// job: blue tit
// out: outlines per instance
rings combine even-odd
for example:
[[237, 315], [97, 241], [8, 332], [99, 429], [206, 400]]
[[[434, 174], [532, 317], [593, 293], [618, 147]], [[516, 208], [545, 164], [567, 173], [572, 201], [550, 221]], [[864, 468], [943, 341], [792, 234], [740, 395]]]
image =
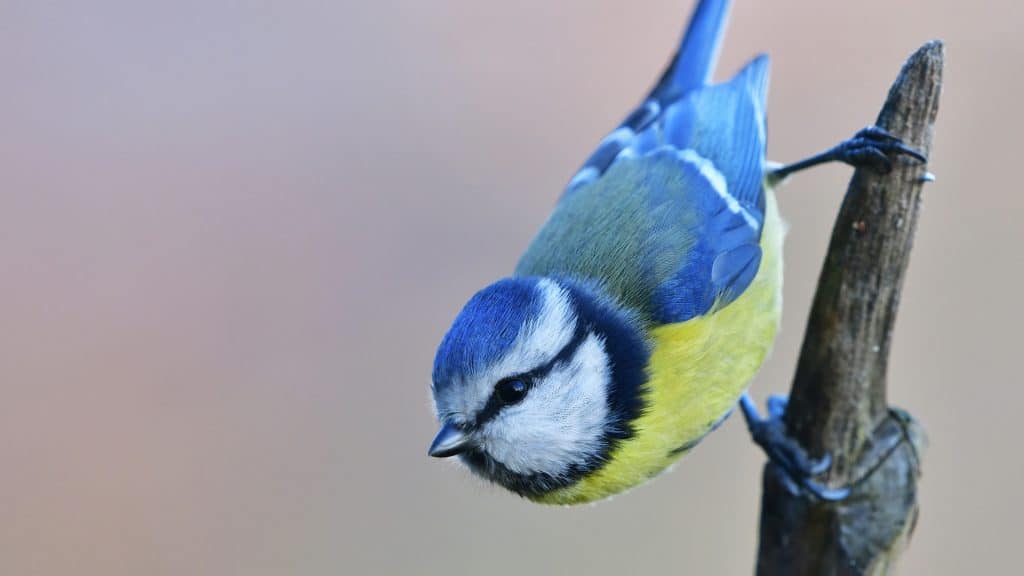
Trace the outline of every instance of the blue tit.
[[[434, 457], [458, 456], [473, 473], [540, 503], [572, 504], [600, 500], [653, 478], [688, 452], [731, 413], [770, 350], [781, 320], [783, 228], [771, 186], [779, 180], [766, 166], [765, 104], [770, 60], [757, 56], [728, 82], [710, 84], [728, 12], [729, 0], [700, 0], [676, 55], [649, 95], [599, 146], [571, 179], [551, 215], [523, 255], [513, 274], [477, 292], [462, 309], [440, 344], [433, 367], [432, 392], [441, 428], [428, 451]], [[797, 167], [854, 156], [848, 143]]]

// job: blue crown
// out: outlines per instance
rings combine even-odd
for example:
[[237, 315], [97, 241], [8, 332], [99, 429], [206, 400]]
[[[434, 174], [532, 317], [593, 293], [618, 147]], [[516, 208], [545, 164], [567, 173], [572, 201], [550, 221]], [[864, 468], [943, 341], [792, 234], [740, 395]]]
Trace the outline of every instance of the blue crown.
[[436, 355], [433, 372], [434, 389], [441, 390], [458, 377], [467, 375], [483, 369], [501, 358], [513, 344], [527, 320], [538, 315], [543, 304], [543, 296], [538, 287], [538, 278], [504, 278], [476, 293], [464, 307], [443, 339]]

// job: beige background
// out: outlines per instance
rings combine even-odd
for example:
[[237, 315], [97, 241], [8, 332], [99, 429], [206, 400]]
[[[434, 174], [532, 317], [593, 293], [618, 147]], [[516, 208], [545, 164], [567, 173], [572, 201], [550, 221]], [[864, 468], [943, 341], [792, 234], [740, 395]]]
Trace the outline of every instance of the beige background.
[[[247, 575], [380, 573], [481, 574], [743, 574], [752, 571], [762, 457], [735, 418], [671, 473], [610, 503], [574, 509], [542, 508], [481, 484], [457, 466], [424, 455], [434, 429], [427, 389], [434, 346], [470, 293], [509, 271], [573, 170], [640, 97], [671, 53], [692, 5], [687, 0], [525, 2], [431, 1], [232, 3], [44, 2], [7, 0], [0, 3], [0, 569], [3, 575]], [[921, 417], [931, 434], [917, 535], [902, 564], [904, 574], [1011, 574], [1019, 564], [1024, 469], [1020, 445], [1021, 270], [1020, 101], [1024, 80], [1019, 2], [737, 0], [720, 67], [723, 78], [760, 50], [771, 53], [770, 157], [786, 162], [822, 150], [871, 121], [902, 60], [919, 44], [936, 36], [949, 42], [947, 80], [931, 166], [939, 181], [930, 185], [893, 347], [892, 400]], [[849, 169], [834, 165], [797, 178], [780, 196], [789, 223], [785, 330], [753, 390], [759, 396], [787, 389], [817, 272]]]

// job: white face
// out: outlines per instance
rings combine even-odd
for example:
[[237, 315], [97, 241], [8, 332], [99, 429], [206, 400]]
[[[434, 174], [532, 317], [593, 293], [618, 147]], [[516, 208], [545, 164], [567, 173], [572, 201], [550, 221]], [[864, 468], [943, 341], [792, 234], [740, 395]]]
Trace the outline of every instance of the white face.
[[455, 386], [449, 387], [446, 394], [436, 399], [440, 417], [458, 424], [472, 423], [492, 398], [497, 382], [528, 373], [550, 364], [565, 347], [575, 345], [573, 352], [553, 364], [547, 372], [533, 380], [528, 393], [517, 403], [505, 405], [472, 432], [474, 442], [493, 459], [515, 474], [526, 475], [541, 473], [556, 478], [564, 476], [573, 465], [581, 465], [598, 456], [602, 450], [609, 418], [608, 399], [611, 371], [603, 340], [594, 333], [584, 334], [582, 340], [577, 338], [577, 322], [568, 293], [552, 281], [543, 280], [538, 284], [543, 293], [543, 304], [537, 316], [525, 324], [508, 352], [490, 366]]
[[592, 333], [584, 340], [570, 361], [553, 369], [546, 377], [535, 383], [533, 388], [520, 403], [506, 407], [481, 428], [481, 443], [485, 451], [513, 472], [520, 474], [543, 473], [557, 477], [564, 475], [572, 464], [587, 461], [600, 453], [608, 414], [606, 391], [609, 373], [602, 342]]

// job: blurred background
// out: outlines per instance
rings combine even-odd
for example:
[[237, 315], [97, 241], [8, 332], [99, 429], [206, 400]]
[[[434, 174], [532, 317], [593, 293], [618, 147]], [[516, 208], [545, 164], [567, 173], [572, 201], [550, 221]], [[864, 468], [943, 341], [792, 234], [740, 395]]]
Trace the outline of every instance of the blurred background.
[[[348, 2], [45, 2], [4, 0], [0, 9], [0, 574], [155, 575], [644, 573], [746, 574], [754, 567], [762, 456], [735, 417], [668, 475], [607, 503], [571, 509], [538, 507], [483, 484], [455, 464], [429, 459], [424, 452], [435, 430], [428, 389], [434, 346], [472, 292], [509, 271], [579, 163], [645, 92], [672, 53], [693, 5], [692, 0], [479, 2], [468, 0]], [[1007, 573], [1018, 563], [1024, 465], [1020, 455], [1022, 209], [1017, 177], [1024, 70], [1019, 2], [736, 0], [717, 77], [728, 77], [758, 51], [773, 56], [769, 157], [790, 162], [829, 147], [872, 121], [904, 58], [933, 37], [948, 42], [946, 80], [930, 167], [939, 180], [929, 185], [897, 326], [891, 368], [891, 400], [920, 417], [930, 434], [917, 533], [900, 566], [911, 574]], [[850, 169], [832, 165], [795, 178], [779, 197], [788, 222], [786, 309], [781, 337], [753, 389], [758, 398], [788, 389], [820, 263]]]

